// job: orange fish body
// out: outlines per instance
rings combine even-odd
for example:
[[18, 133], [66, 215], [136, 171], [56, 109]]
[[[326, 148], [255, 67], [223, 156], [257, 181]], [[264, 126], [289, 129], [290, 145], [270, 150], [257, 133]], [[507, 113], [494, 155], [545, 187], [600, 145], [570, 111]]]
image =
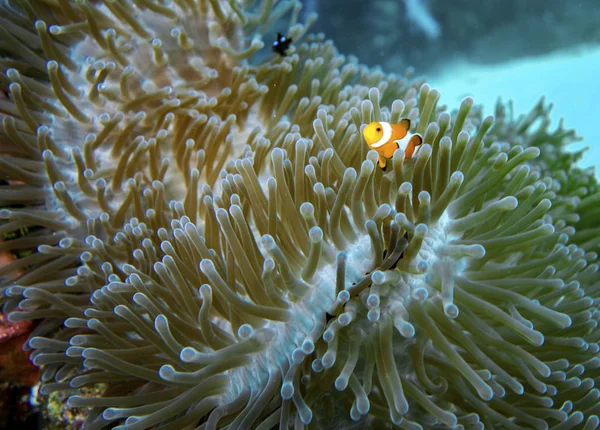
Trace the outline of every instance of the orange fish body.
[[410, 119], [403, 119], [397, 124], [392, 124], [385, 122], [372, 122], [367, 125], [363, 131], [364, 138], [370, 149], [376, 150], [379, 155], [379, 165], [382, 169], [386, 169], [387, 160], [392, 158], [397, 149], [402, 148], [405, 154], [404, 161], [411, 159], [417, 146], [422, 143], [422, 137], [417, 134], [413, 134], [409, 133], [410, 123]]

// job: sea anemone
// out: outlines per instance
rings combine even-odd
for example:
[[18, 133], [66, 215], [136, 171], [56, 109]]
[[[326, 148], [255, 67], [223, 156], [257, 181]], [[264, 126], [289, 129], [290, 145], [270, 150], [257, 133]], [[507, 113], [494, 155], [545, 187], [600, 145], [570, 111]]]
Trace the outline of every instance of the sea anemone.
[[553, 180], [552, 190], [557, 194], [554, 199], [552, 214], [555, 220], [562, 220], [576, 229], [572, 240], [587, 251], [600, 252], [600, 229], [596, 220], [600, 215], [600, 190], [594, 168], [583, 170], [577, 167], [577, 162], [585, 156], [586, 147], [576, 151], [568, 150], [569, 146], [581, 140], [574, 131], [566, 129], [562, 118], [556, 129], [552, 130], [550, 116], [553, 105], [542, 98], [530, 112], [515, 119], [511, 102], [506, 106], [500, 102], [496, 105], [495, 124], [490, 133], [496, 139], [526, 147], [537, 146], [541, 149], [541, 156], [530, 165], [543, 176], [550, 176]]
[[[248, 1], [27, 1], [4, 4], [4, 82], [11, 99], [2, 101], [3, 176], [11, 182], [0, 189], [1, 205], [24, 205], [0, 210], [3, 233], [38, 225], [42, 229], [2, 245], [11, 249], [37, 247], [37, 252], [1, 268], [0, 300], [13, 321], [39, 321], [29, 342], [32, 360], [42, 368], [42, 393], [102, 386], [100, 397], [71, 395], [68, 406], [90, 408], [84, 428], [239, 429], [367, 427], [378, 428], [597, 428], [600, 371], [597, 254], [569, 242], [576, 232], [556, 195], [556, 182], [534, 164], [539, 148], [497, 138], [492, 117], [478, 117], [468, 97], [452, 115], [438, 106], [439, 92], [423, 82], [368, 69], [341, 55], [321, 36], [304, 36], [306, 27], [295, 22], [300, 10], [298, 3], [263, 0], [257, 8]], [[402, 150], [397, 150], [386, 173], [377, 167], [377, 154], [362, 141], [361, 130], [369, 121], [395, 121], [408, 117], [425, 141], [414, 158], [405, 162]], [[257, 33], [290, 11], [290, 35], [297, 45], [289, 54], [254, 63], [251, 57], [262, 46]]]

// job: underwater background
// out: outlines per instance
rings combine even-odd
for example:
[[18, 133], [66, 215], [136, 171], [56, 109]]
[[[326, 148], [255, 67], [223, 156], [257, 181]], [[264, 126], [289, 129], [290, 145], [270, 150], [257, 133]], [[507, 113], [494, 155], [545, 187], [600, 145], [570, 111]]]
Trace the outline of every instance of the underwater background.
[[[600, 84], [600, 3], [596, 0], [259, 0], [86, 0], [6, 0], [0, 7], [0, 232], [0, 429], [66, 429], [91, 428], [246, 429], [295, 428], [317, 429], [408, 428], [600, 429], [599, 299], [600, 191], [592, 178], [600, 169]], [[361, 135], [369, 121], [398, 119], [410, 116], [413, 132], [424, 136], [424, 149], [406, 163], [389, 158], [392, 170], [380, 172]], [[254, 358], [272, 339], [266, 329], [273, 326], [286, 344], [265, 355], [285, 356], [278, 373]], [[278, 34], [292, 38], [290, 54], [271, 49]], [[452, 337], [459, 324], [470, 328], [481, 318], [486, 329]], [[397, 273], [418, 279], [397, 293], [389, 285], [401, 285]], [[332, 388], [344, 393], [343, 401], [317, 395]], [[342, 331], [351, 322], [362, 343]], [[488, 335], [502, 347], [477, 346]], [[247, 379], [238, 369], [260, 362]], [[177, 28], [153, 19], [153, 13], [174, 21]], [[449, 392], [444, 377], [458, 368]], [[302, 74], [307, 70], [321, 81], [312, 85]], [[488, 116], [509, 113], [493, 127]], [[305, 293], [309, 286], [322, 288], [328, 294]], [[325, 367], [340, 377], [320, 378]], [[497, 320], [472, 311], [480, 306]], [[521, 357], [511, 364], [506, 351]], [[523, 118], [533, 109], [533, 125]], [[224, 403], [211, 403], [214, 391]], [[366, 262], [373, 246], [373, 268]]]
[[564, 117], [569, 127], [575, 128], [583, 140], [569, 149], [590, 148], [578, 163], [583, 168], [594, 166], [600, 171], [600, 127], [594, 125], [599, 114], [600, 86], [597, 81], [600, 63], [600, 3], [595, 0], [568, 1], [554, 0], [491, 0], [487, 1], [471, 0], [316, 0], [305, 2], [308, 9], [320, 12], [314, 28], [333, 40], [342, 53], [356, 56], [370, 66], [379, 66], [388, 72], [399, 72], [413, 66], [416, 74], [426, 76], [431, 84], [441, 90], [441, 102], [452, 106], [467, 96], [474, 96], [491, 114], [498, 98], [514, 102], [515, 113], [526, 113], [542, 96], [555, 105], [551, 117], [556, 122]]

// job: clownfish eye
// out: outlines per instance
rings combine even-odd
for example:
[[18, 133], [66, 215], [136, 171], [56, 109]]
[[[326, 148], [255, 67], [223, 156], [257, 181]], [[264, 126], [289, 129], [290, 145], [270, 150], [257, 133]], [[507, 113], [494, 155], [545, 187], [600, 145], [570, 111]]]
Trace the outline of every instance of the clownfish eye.
[[377, 132], [381, 132], [381, 128], [379, 127], [377, 128], [376, 129]]

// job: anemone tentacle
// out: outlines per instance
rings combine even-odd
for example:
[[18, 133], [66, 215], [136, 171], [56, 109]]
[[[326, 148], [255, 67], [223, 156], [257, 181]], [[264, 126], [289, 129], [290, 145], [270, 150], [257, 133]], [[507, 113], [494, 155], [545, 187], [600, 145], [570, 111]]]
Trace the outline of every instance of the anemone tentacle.
[[[1, 4], [5, 19], [1, 84], [11, 98], [0, 99], [2, 152], [0, 198], [3, 233], [29, 228], [31, 234], [1, 244], [4, 249], [38, 249], [0, 269], [0, 302], [12, 321], [39, 320], [28, 345], [33, 362], [43, 369], [41, 393], [73, 389], [68, 406], [90, 408], [84, 428], [239, 428], [361, 428], [596, 428], [598, 423], [600, 289], [596, 234], [591, 219], [598, 197], [597, 183], [584, 174], [569, 178], [570, 165], [558, 161], [554, 152], [574, 136], [563, 130], [530, 132], [533, 119], [548, 115], [542, 103], [527, 117], [514, 120], [499, 106], [496, 117], [483, 117], [469, 97], [452, 114], [438, 104], [440, 93], [421, 81], [369, 69], [339, 54], [321, 35], [305, 35], [309, 23], [297, 24], [300, 2], [253, 1], [34, 1]], [[403, 151], [397, 150], [384, 173], [361, 136], [364, 125], [374, 121], [397, 122], [406, 116], [425, 140], [414, 158], [405, 162]], [[295, 45], [288, 56], [254, 60], [263, 45], [259, 35], [283, 16], [290, 16], [289, 33]], [[78, 388], [103, 386], [101, 397], [80, 396]]]

